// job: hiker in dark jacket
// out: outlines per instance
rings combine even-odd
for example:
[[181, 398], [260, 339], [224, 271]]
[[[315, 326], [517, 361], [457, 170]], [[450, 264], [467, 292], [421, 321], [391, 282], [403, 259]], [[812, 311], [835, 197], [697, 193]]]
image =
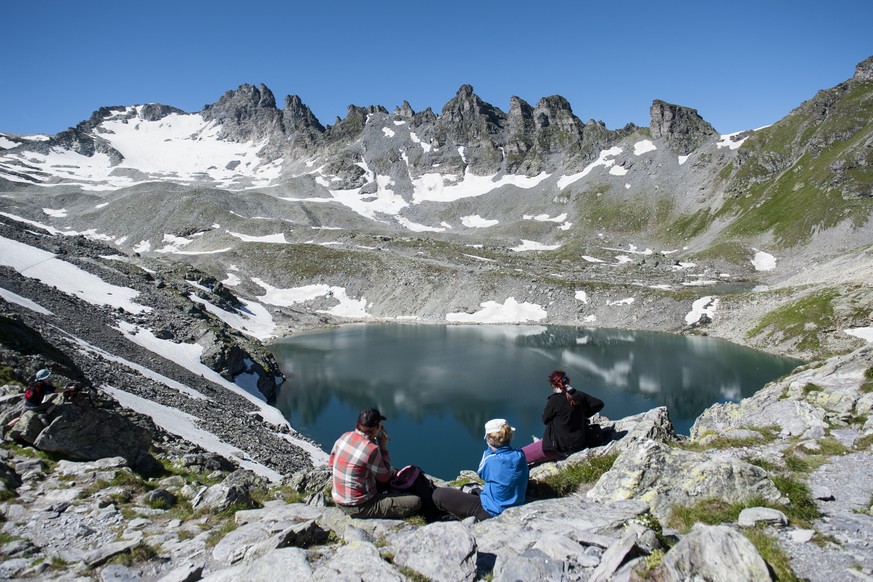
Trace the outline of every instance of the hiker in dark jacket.
[[553, 392], [548, 398], [542, 417], [543, 422], [546, 426], [543, 438], [521, 449], [530, 465], [563, 458], [586, 447], [586, 435], [589, 417], [603, 409], [604, 401], [571, 387], [570, 380], [563, 370], [555, 370], [548, 376]]
[[36, 373], [34, 381], [26, 387], [24, 395], [24, 409], [41, 412], [51, 412], [56, 406], [52, 399], [46, 399], [47, 396], [56, 392], [56, 387], [49, 380], [51, 373], [48, 369], [41, 369]]

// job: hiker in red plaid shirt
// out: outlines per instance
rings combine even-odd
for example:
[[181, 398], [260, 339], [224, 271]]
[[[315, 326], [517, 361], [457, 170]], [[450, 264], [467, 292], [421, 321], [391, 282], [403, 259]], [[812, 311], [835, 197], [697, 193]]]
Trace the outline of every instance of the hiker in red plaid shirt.
[[333, 470], [332, 495], [334, 502], [349, 516], [359, 518], [403, 518], [415, 513], [420, 507], [421, 501], [418, 496], [404, 493], [380, 492], [378, 484], [386, 485], [396, 471], [392, 468], [387, 448], [388, 436], [381, 423], [385, 420], [378, 409], [369, 408], [361, 411], [354, 431], [345, 433], [336, 441], [330, 454], [329, 463]]

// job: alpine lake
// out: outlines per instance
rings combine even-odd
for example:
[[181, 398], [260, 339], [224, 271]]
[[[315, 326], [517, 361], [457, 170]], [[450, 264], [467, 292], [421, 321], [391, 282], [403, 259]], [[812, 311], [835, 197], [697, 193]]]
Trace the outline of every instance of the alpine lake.
[[389, 450], [393, 466], [418, 465], [429, 474], [451, 481], [464, 469], [475, 470], [485, 448], [483, 426], [491, 418], [506, 418], [517, 431], [511, 445], [520, 448], [543, 434], [542, 410], [551, 391], [547, 376], [553, 369], [565, 370], [573, 386], [605, 401], [601, 414], [613, 420], [666, 405], [677, 433], [688, 434], [697, 416], [714, 403], [741, 400], [804, 362], [796, 359], [782, 358], [709, 337], [611, 329], [557, 326], [487, 325], [356, 324], [288, 336], [268, 346], [287, 376], [275, 403], [296, 430], [319, 443], [327, 453], [340, 434], [353, 429], [360, 409], [377, 406], [387, 419], [383, 424], [390, 435]]

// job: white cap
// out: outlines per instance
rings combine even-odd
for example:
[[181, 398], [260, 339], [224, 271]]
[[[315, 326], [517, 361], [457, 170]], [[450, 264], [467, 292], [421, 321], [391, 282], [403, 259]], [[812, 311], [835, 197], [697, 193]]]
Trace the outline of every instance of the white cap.
[[46, 380], [51, 376], [51, 372], [47, 369], [40, 369], [36, 374], [35, 379], [38, 381], [42, 381]]
[[[497, 432], [503, 425], [508, 425], [508, 421], [502, 418], [498, 418], [487, 421], [485, 425], [485, 436], [491, 433]], [[516, 429], [510, 426], [510, 428], [514, 434]]]

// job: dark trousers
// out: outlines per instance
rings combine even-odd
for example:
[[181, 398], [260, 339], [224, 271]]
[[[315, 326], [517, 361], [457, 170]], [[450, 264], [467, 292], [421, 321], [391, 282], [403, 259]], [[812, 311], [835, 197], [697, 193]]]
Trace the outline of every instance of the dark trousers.
[[481, 521], [492, 517], [482, 506], [479, 496], [470, 493], [466, 493], [457, 489], [445, 487], [438, 487], [433, 494], [433, 501], [437, 508], [460, 519], [472, 516], [476, 518], [476, 521]]

